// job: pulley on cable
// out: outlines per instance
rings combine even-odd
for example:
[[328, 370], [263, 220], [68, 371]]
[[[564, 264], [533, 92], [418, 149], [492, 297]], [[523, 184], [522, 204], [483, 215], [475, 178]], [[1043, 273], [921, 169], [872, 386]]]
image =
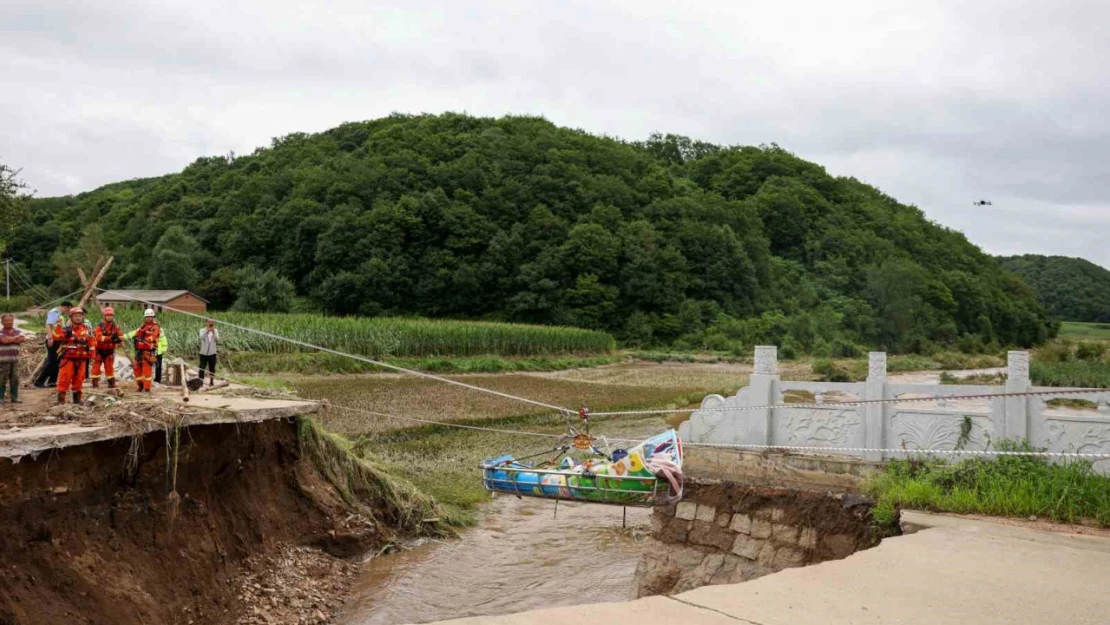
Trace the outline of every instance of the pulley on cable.
[[[658, 502], [674, 502], [682, 497], [682, 446], [675, 430], [671, 429], [648, 439], [628, 449], [611, 449], [605, 437], [591, 437], [589, 430], [589, 410], [583, 406], [578, 413], [580, 428], [572, 420], [572, 413], [567, 414], [568, 433], [559, 445], [551, 449], [520, 457], [509, 454], [482, 461], [483, 484], [490, 492], [557, 500], [569, 500], [627, 506], [650, 506]], [[536, 462], [530, 460], [553, 454], [549, 459]]]

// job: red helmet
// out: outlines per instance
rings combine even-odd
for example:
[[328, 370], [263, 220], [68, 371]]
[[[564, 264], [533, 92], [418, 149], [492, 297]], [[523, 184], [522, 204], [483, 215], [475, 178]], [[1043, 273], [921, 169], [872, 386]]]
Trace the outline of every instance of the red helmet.
[[69, 315], [72, 316], [78, 314], [85, 314], [85, 312], [83, 308], [79, 307], [74, 307], [69, 311]]

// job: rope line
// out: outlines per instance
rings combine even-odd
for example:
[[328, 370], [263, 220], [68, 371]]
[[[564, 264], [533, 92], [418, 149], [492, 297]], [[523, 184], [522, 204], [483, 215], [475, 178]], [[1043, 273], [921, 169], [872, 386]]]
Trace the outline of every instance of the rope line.
[[[550, 438], [566, 438], [564, 434], [553, 434], [494, 428], [431, 420], [379, 412], [336, 404], [331, 402], [311, 399], [288, 393], [263, 389], [241, 379], [237, 379], [222, 375], [213, 375], [214, 378], [266, 391], [282, 398], [295, 401], [308, 402], [326, 407], [365, 415], [453, 428], [490, 432], [502, 434]], [[206, 377], [212, 374], [205, 372]]]
[[313, 344], [261, 330], [182, 310], [161, 304], [157, 304], [139, 299], [120, 292], [97, 288], [104, 293], [110, 293], [152, 307], [157, 306], [161, 308], [203, 320], [211, 318], [218, 324], [277, 340], [284, 341], [303, 347], [352, 359], [384, 368], [481, 392], [567, 414], [573, 414], [577, 412], [568, 408], [522, 397], [415, 370]]

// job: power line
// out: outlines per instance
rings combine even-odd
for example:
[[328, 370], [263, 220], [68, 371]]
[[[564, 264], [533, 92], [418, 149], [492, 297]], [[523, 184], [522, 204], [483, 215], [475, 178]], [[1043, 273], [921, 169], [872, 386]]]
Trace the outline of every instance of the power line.
[[36, 291], [32, 286], [27, 285], [18, 273], [9, 273], [8, 277], [14, 281], [17, 287], [37, 304], [40, 300], [44, 299], [41, 293]]
[[28, 271], [24, 269], [20, 263], [9, 261], [9, 267], [14, 268], [17, 274], [21, 275], [32, 288], [36, 290], [38, 294], [42, 297], [44, 301], [50, 299], [49, 294], [43, 289], [35, 284]]

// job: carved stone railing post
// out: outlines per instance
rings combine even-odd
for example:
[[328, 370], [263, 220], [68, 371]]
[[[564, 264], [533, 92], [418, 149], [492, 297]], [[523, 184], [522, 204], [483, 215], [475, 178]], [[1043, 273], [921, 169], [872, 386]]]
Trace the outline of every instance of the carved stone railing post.
[[[862, 446], [869, 449], [880, 449], [884, 447], [884, 422], [885, 404], [866, 404], [862, 411]], [[887, 378], [887, 354], [883, 352], [870, 352], [868, 359], [868, 375], [865, 386], [865, 400], [872, 400], [882, 399], [885, 397]], [[866, 460], [873, 461], [882, 461], [882, 451], [866, 451], [863, 455]]]
[[[764, 406], [776, 403], [776, 384], [779, 379], [777, 371], [777, 346], [757, 346], [755, 350], [754, 363], [754, 372], [749, 381], [749, 406]], [[772, 445], [772, 410], [767, 408], [741, 411], [740, 422], [737, 426], [740, 440], [746, 444]]]
[[[1029, 397], [1006, 397], [1005, 402], [1005, 422], [1002, 430], [1004, 438], [1013, 439], [1029, 439]], [[1030, 379], [1029, 370], [1030, 354], [1026, 351], [1008, 351], [1007, 379], [1004, 390], [1008, 393], [1025, 392], [1030, 389]]]

